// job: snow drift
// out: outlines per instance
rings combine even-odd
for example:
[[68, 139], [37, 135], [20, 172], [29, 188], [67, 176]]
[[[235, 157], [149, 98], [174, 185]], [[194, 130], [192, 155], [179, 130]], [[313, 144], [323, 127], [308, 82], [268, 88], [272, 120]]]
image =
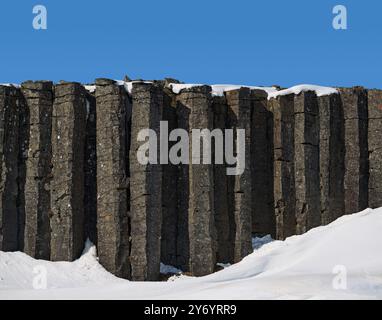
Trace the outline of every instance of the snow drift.
[[[86, 247], [82, 257], [74, 262], [51, 262], [35, 260], [22, 253], [8, 253], [0, 252], [0, 299], [382, 299], [382, 208], [374, 210], [368, 209], [357, 214], [342, 217], [329, 225], [313, 229], [303, 235], [290, 237], [284, 241], [273, 241], [262, 246], [239, 263], [214, 274], [199, 278], [176, 276], [165, 282], [131, 282], [117, 278], [105, 271], [97, 261], [95, 247]], [[33, 289], [36, 266], [46, 267], [47, 289], [39, 290]], [[342, 280], [340, 288], [334, 284], [339, 276]]]

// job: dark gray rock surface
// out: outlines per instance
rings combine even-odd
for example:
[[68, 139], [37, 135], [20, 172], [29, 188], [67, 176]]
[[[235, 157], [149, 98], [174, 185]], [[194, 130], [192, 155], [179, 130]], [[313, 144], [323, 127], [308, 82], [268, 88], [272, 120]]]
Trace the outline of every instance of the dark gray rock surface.
[[0, 250], [5, 251], [16, 251], [20, 249], [19, 240], [19, 212], [17, 204], [18, 196], [18, 158], [19, 150], [18, 146], [19, 138], [19, 111], [21, 100], [20, 90], [12, 86], [0, 86]]
[[352, 88], [341, 88], [340, 93], [343, 106], [345, 123], [345, 175], [344, 179], [345, 197], [345, 214], [351, 214], [362, 210], [368, 207], [368, 117], [368, 109], [367, 92], [364, 88], [358, 87]]
[[[145, 165], [140, 163], [137, 158], [137, 152], [142, 143], [137, 141], [138, 135], [141, 129], [153, 129], [157, 136], [157, 140], [154, 143], [158, 145], [160, 134], [160, 122], [162, 118], [163, 106], [163, 89], [157, 84], [134, 83], [132, 92], [133, 98], [130, 160], [131, 222], [131, 235], [132, 239], [131, 250], [131, 268], [132, 280], [141, 281], [147, 280], [152, 281], [159, 280], [160, 268], [162, 209], [162, 168], [160, 164], [149, 163]], [[159, 152], [160, 148], [157, 145], [157, 161], [159, 161]]]
[[96, 94], [97, 156], [97, 246], [100, 263], [110, 272], [122, 278], [130, 278], [130, 261], [129, 257], [130, 251], [130, 231], [128, 213], [129, 198], [128, 153], [129, 111], [131, 107], [128, 96], [123, 87], [117, 85], [114, 81], [106, 79], [96, 79]]
[[369, 118], [368, 127], [368, 141], [370, 174], [369, 179], [369, 188], [368, 192], [369, 196], [369, 207], [374, 208], [382, 207], [382, 90], [368, 90], [368, 120]]
[[[190, 272], [196, 276], [201, 276], [209, 274], [215, 270], [216, 260], [216, 231], [214, 217], [213, 169], [212, 165], [190, 163], [188, 167], [188, 191], [185, 196], [188, 196], [188, 216]], [[213, 121], [211, 90], [209, 86], [202, 86], [189, 89], [182, 90], [178, 96], [178, 109], [182, 109], [178, 114], [181, 112], [184, 118], [183, 122], [187, 122], [186, 126], [188, 127], [190, 135], [190, 145], [192, 137], [192, 129], [212, 129]], [[190, 158], [193, 151], [190, 146]], [[185, 198], [183, 203], [185, 204]]]
[[276, 228], [276, 239], [284, 239], [292, 235], [296, 234], [296, 217], [295, 213], [296, 201], [295, 178], [294, 148], [295, 134], [294, 99], [294, 95], [274, 97], [269, 102], [269, 108], [273, 115], [273, 148], [274, 170], [273, 176], [274, 182], [274, 201]]
[[316, 94], [312, 91], [308, 91], [295, 96], [294, 103], [294, 121], [295, 125], [294, 144], [294, 165], [296, 200], [296, 230], [297, 234], [301, 234], [315, 227], [319, 226], [321, 222], [320, 201], [320, 186], [319, 163], [319, 114]]
[[51, 231], [50, 227], [51, 207], [51, 185], [52, 171], [51, 173], [52, 159], [51, 134], [52, 128], [53, 92], [53, 83], [49, 81], [39, 81], [35, 82], [29, 81], [21, 84], [21, 89], [26, 102], [25, 117], [23, 125], [22, 154], [25, 165], [25, 197], [24, 201], [25, 209], [25, 227], [24, 252], [38, 259], [50, 259], [50, 247]]
[[[229, 193], [234, 193], [229, 197], [233, 198], [234, 203], [233, 207], [235, 220], [234, 260], [234, 262], [238, 262], [247, 255], [252, 252], [252, 203], [251, 158], [251, 91], [247, 87], [226, 92], [226, 96], [228, 108], [228, 122], [227, 127], [234, 129], [245, 129], [245, 167], [244, 172], [240, 175], [230, 176]], [[234, 134], [235, 141], [234, 146], [235, 151], [237, 146], [236, 134], [236, 130]]]
[[54, 99], [52, 119], [52, 169], [51, 192], [51, 209], [52, 215], [50, 220], [51, 232], [51, 261], [72, 261], [79, 258], [84, 248], [84, 237], [85, 233], [84, 228], [84, 173], [86, 121], [87, 105], [86, 92], [83, 86], [78, 83], [68, 83], [62, 82], [54, 87]]

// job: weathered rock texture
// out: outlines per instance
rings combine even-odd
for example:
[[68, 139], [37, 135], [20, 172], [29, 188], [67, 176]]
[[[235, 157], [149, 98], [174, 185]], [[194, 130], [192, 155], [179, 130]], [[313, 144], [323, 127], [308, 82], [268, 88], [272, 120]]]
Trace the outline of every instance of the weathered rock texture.
[[321, 222], [320, 207], [320, 190], [319, 155], [319, 119], [317, 98], [314, 92], [308, 91], [295, 96], [294, 103], [294, 123], [295, 127], [294, 140], [294, 165], [296, 201], [296, 230], [297, 234], [302, 234], [312, 228], [319, 226]]
[[120, 277], [130, 278], [130, 245], [129, 241], [130, 233], [128, 213], [129, 195], [128, 159], [128, 110], [131, 106], [127, 94], [123, 88], [111, 80], [96, 79], [97, 131], [97, 217], [98, 253], [100, 262], [107, 270]]
[[345, 129], [345, 169], [344, 184], [345, 194], [344, 198], [345, 204], [345, 214], [349, 214], [363, 210], [368, 207], [368, 110], [367, 91], [359, 86], [354, 88], [341, 88], [340, 93], [344, 111]]
[[233, 193], [232, 197], [234, 201], [234, 206], [233, 206], [235, 221], [234, 262], [238, 262], [247, 255], [253, 251], [251, 238], [252, 232], [252, 198], [251, 165], [250, 161], [251, 157], [251, 91], [247, 87], [226, 92], [226, 96], [228, 108], [228, 127], [234, 129], [234, 149], [236, 152], [238, 145], [236, 129], [245, 129], [245, 167], [244, 172], [240, 175], [232, 176], [229, 187], [229, 193]]
[[[186, 163], [179, 163], [177, 173], [177, 189], [176, 193], [177, 197], [177, 236], [176, 243], [177, 261], [176, 266], [182, 270], [186, 271], [190, 271], [190, 254], [189, 221], [189, 208], [190, 186], [189, 182], [190, 170], [190, 166], [187, 161]], [[186, 130], [187, 134], [191, 130], [189, 121], [191, 110], [189, 106], [182, 103], [178, 96], [176, 99], [177, 127]]]
[[[141, 281], [147, 280], [152, 281], [159, 279], [160, 269], [162, 206], [162, 168], [159, 162], [159, 156], [160, 122], [162, 118], [163, 106], [163, 89], [157, 84], [134, 83], [132, 92], [133, 99], [130, 160], [131, 220], [131, 235], [132, 239], [131, 250], [131, 270], [132, 280]], [[158, 164], [152, 163], [143, 164], [139, 161], [137, 156], [139, 147], [142, 145], [142, 141], [138, 141], [140, 130], [149, 128], [154, 131], [156, 135], [153, 140], [147, 140], [150, 145], [150, 151], [157, 149], [153, 153]]]
[[269, 102], [269, 108], [273, 115], [273, 146], [274, 168], [273, 178], [274, 184], [274, 200], [276, 239], [284, 239], [292, 235], [296, 234], [296, 203], [295, 180], [294, 145], [295, 137], [294, 97], [292, 94], [287, 96], [281, 96], [276, 99], [272, 98]]
[[[228, 191], [229, 178], [227, 175], [227, 165], [223, 156], [223, 163], [217, 163], [219, 159], [215, 152], [217, 147], [225, 150], [224, 144], [221, 146], [217, 146], [217, 142], [214, 140], [212, 145], [214, 170], [213, 174], [214, 180], [214, 216], [216, 228], [217, 244], [217, 261], [220, 263], [232, 263], [234, 258], [235, 219], [233, 209], [234, 202], [232, 196], [230, 200]], [[216, 129], [225, 130], [227, 126], [227, 118], [228, 110], [225, 97], [218, 97], [213, 97], [212, 109], [213, 111], [213, 128]]]
[[85, 239], [89, 239], [92, 243], [97, 244], [97, 147], [96, 124], [96, 100], [94, 95], [87, 93], [86, 96], [86, 107], [87, 111], [86, 120], [86, 126], [84, 170], [84, 197]]
[[[188, 200], [188, 217], [190, 265], [190, 272], [197, 276], [202, 276], [211, 273], [215, 270], [216, 260], [216, 232], [214, 219], [213, 166], [203, 163], [203, 152], [200, 152], [200, 164], [195, 164], [196, 157], [190, 162], [188, 176], [189, 185]], [[190, 142], [190, 160], [194, 151], [192, 147], [192, 138], [194, 134], [191, 129], [212, 129], [213, 123], [211, 88], [207, 86], [202, 86], [189, 89], [182, 90], [178, 97], [178, 108], [184, 109], [183, 115], [188, 117], [188, 123]], [[201, 150], [202, 150], [205, 141], [201, 138]]]
[[345, 152], [344, 129], [344, 116], [342, 104], [339, 94], [333, 94], [331, 95], [318, 97], [319, 121], [320, 128], [319, 129], [320, 135], [319, 139], [320, 143], [319, 147], [320, 161], [321, 215], [321, 223], [325, 225], [335, 220], [344, 213], [344, 162]]
[[[167, 265], [175, 266], [180, 268], [186, 264], [185, 262], [178, 261], [178, 254], [177, 245], [179, 241], [178, 226], [178, 199], [177, 194], [178, 166], [170, 162], [166, 164], [162, 164], [162, 219], [161, 242], [161, 262]], [[163, 97], [163, 109], [162, 120], [168, 122], [168, 128], [169, 132], [177, 128], [177, 123], [176, 104], [175, 97], [170, 90], [164, 88]], [[170, 140], [168, 143], [170, 149], [174, 146], [176, 142]], [[182, 250], [178, 253], [182, 255]]]
[[18, 155], [19, 151], [18, 147], [19, 137], [19, 109], [21, 101], [21, 96], [19, 90], [11, 86], [0, 86], [0, 250], [5, 251], [15, 251], [19, 250], [19, 219], [17, 203], [18, 191]]
[[51, 231], [50, 227], [51, 205], [50, 185], [52, 176], [51, 168], [52, 152], [51, 141], [52, 121], [53, 99], [53, 83], [48, 81], [41, 81], [35, 82], [29, 81], [21, 84], [21, 89], [26, 103], [25, 114], [22, 133], [23, 136], [21, 148], [22, 156], [22, 163], [25, 163], [25, 197], [24, 201], [25, 209], [25, 225], [24, 252], [38, 259], [50, 259], [50, 247]]
[[18, 221], [18, 246], [20, 251], [24, 251], [25, 224], [25, 216], [26, 212], [25, 203], [25, 193], [26, 173], [27, 163], [29, 144], [29, 110], [25, 98], [20, 91], [20, 101], [18, 118], [19, 122], [18, 141], [17, 140], [18, 148], [18, 190], [17, 199]]
[[375, 208], [382, 207], [382, 90], [368, 90], [368, 116], [369, 120], [368, 125], [368, 137], [369, 159], [369, 164], [370, 168], [369, 173], [370, 174], [369, 181], [369, 207]]
[[52, 120], [52, 169], [51, 192], [51, 207], [52, 215], [50, 220], [51, 232], [51, 260], [56, 261], [72, 261], [79, 258], [84, 248], [84, 175], [86, 116], [87, 108], [86, 92], [83, 86], [78, 83], [60, 83], [54, 87], [54, 100]]
[[[168, 84], [178, 81], [171, 79], [149, 82], [137, 81], [128, 84], [106, 79], [97, 79], [94, 86], [83, 86], [78, 83], [61, 82], [55, 86], [49, 81], [25, 82], [19, 87], [0, 84], [0, 251], [22, 250], [35, 258], [71, 261], [79, 257], [87, 238], [96, 243], [100, 262], [107, 270], [120, 277], [142, 281], [160, 279], [160, 262], [172, 265], [195, 276], [202, 276], [217, 270], [217, 263], [235, 263], [252, 252], [251, 237], [270, 234], [277, 239], [282, 239], [331, 222], [346, 213], [354, 213], [366, 208], [382, 206], [382, 91], [360, 88], [340, 88], [338, 94], [319, 96], [311, 91], [268, 99], [266, 92], [258, 89], [240, 88], [216, 96], [209, 86], [196, 86], [174, 93]], [[245, 168], [241, 175], [227, 175], [227, 170], [238, 165], [231, 162], [237, 155], [239, 129], [244, 129]], [[156, 162], [146, 163], [138, 161], [138, 150], [143, 150], [145, 141], [138, 141], [143, 129], [150, 129], [153, 135], [151, 149]], [[200, 136], [200, 157], [195, 154], [199, 146], [191, 139], [199, 133], [194, 129], [209, 129]], [[178, 156], [178, 163], [166, 162], [169, 154]], [[211, 160], [205, 157], [207, 148], [211, 148]], [[233, 129], [233, 135], [219, 131]], [[232, 151], [228, 143], [233, 138]], [[180, 141], [185, 142], [185, 148], [181, 147]], [[167, 136], [166, 125], [171, 137]]]
[[273, 114], [268, 109], [267, 93], [260, 90], [251, 90], [251, 134], [250, 138], [251, 144], [251, 159], [250, 164], [251, 168], [252, 196], [252, 232], [258, 236], [264, 236], [269, 234], [275, 237], [276, 233], [274, 209], [274, 198], [273, 189], [274, 191], [273, 179], [268, 178], [273, 175]]

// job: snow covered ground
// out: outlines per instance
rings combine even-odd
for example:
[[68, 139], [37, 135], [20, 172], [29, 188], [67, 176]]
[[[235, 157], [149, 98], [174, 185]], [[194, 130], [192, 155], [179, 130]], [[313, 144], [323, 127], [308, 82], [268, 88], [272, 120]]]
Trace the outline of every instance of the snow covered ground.
[[[8, 253], [0, 252], [0, 299], [382, 299], [382, 208], [374, 210], [369, 209], [357, 214], [342, 217], [330, 225], [314, 229], [303, 235], [290, 237], [284, 241], [275, 241], [262, 245], [258, 242], [260, 248], [240, 262], [212, 275], [199, 278], [176, 276], [165, 282], [131, 282], [117, 278], [105, 271], [98, 263], [94, 247], [87, 247], [83, 256], [75, 262], [51, 262], [35, 260], [22, 253]], [[34, 285], [41, 288], [41, 277], [46, 271], [47, 289], [34, 289]]]

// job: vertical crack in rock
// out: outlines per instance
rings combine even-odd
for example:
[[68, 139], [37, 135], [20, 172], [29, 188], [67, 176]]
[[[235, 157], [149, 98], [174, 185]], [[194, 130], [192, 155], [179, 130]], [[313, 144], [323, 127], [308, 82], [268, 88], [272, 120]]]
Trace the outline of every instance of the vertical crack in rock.
[[[203, 164], [203, 152], [200, 150], [200, 159], [193, 156], [194, 151], [196, 157], [196, 150], [192, 150], [192, 142], [193, 136], [192, 129], [212, 129], [213, 122], [211, 89], [208, 85], [182, 90], [178, 96], [178, 115], [181, 127], [188, 127], [190, 140], [190, 163], [188, 167], [188, 190], [188, 219], [190, 267], [190, 272], [195, 276], [201, 276], [209, 274], [215, 270], [216, 258], [216, 233], [214, 217], [213, 178], [213, 169], [211, 165]], [[202, 138], [200, 145], [202, 150], [204, 142]], [[186, 206], [184, 198], [182, 201], [182, 207]], [[194, 163], [199, 159], [201, 164]]]
[[319, 160], [319, 113], [316, 93], [312, 91], [308, 91], [295, 96], [294, 101], [294, 121], [295, 125], [294, 142], [295, 187], [296, 195], [296, 230], [297, 234], [302, 234], [315, 227], [319, 226], [321, 222]]
[[0, 86], [0, 250], [5, 251], [15, 251], [19, 250], [19, 232], [18, 234], [19, 219], [17, 203], [18, 187], [18, 174], [19, 134], [19, 117], [18, 115], [21, 101], [20, 90], [12, 86]]
[[[132, 117], [130, 162], [131, 220], [131, 235], [132, 239], [131, 252], [131, 267], [132, 279], [136, 281], [153, 281], [159, 279], [160, 267], [162, 208], [162, 168], [159, 162], [160, 159], [159, 154], [160, 122], [162, 118], [163, 106], [163, 88], [158, 84], [138, 83], [134, 83], [132, 91], [133, 100]], [[157, 164], [151, 163], [143, 164], [138, 161], [137, 154], [139, 149], [144, 142], [137, 141], [140, 130], [149, 129], [154, 131], [157, 138], [150, 147], [151, 151], [157, 156]], [[157, 144], [157, 149], [154, 153], [153, 144]]]
[[129, 235], [130, 237], [128, 206], [129, 200], [128, 153], [128, 144], [129, 130], [128, 125], [131, 106], [128, 96], [123, 86], [119, 86], [115, 81], [106, 79], [96, 79], [96, 111], [97, 151], [97, 230], [98, 252], [100, 263], [110, 272], [117, 276], [124, 278], [130, 278], [130, 250]]
[[24, 251], [25, 222], [25, 194], [26, 172], [26, 164], [29, 146], [29, 111], [25, 99], [20, 89], [20, 96], [18, 112], [18, 119], [19, 123], [18, 134], [18, 189], [17, 199], [18, 221], [18, 243], [19, 251]]
[[367, 90], [361, 87], [356, 87], [352, 88], [341, 88], [340, 91], [344, 112], [345, 124], [345, 176], [344, 180], [345, 196], [345, 214], [349, 214], [361, 211], [368, 207], [368, 140], [368, 111]]
[[344, 129], [344, 116], [342, 103], [339, 94], [333, 94], [331, 95], [318, 97], [320, 136], [319, 152], [320, 154], [320, 177], [321, 199], [321, 224], [325, 225], [331, 223], [343, 214], [344, 210], [344, 162], [345, 152]]
[[295, 123], [294, 112], [294, 95], [286, 95], [273, 98], [269, 102], [269, 108], [273, 115], [274, 131], [273, 135], [274, 169], [274, 202], [276, 225], [276, 239], [284, 239], [296, 233], [296, 222], [295, 207], [296, 203], [295, 192], [295, 181], [294, 148]]
[[368, 127], [368, 141], [370, 174], [369, 181], [369, 206], [372, 208], [382, 207], [382, 135], [382, 90], [368, 90], [368, 114], [369, 118]]
[[[233, 210], [230, 210], [229, 204], [228, 187], [228, 177], [226, 171], [227, 167], [224, 156], [224, 140], [222, 145], [217, 145], [217, 141], [213, 140], [212, 146], [213, 158], [213, 174], [214, 180], [213, 184], [214, 188], [214, 205], [215, 217], [214, 215], [217, 235], [217, 262], [222, 263], [233, 263], [234, 256], [235, 220]], [[227, 113], [228, 109], [225, 97], [215, 96], [213, 99], [212, 107], [213, 113], [213, 128], [221, 130], [224, 137], [224, 131], [227, 125]], [[216, 147], [221, 149], [223, 156], [223, 163], [221, 164], [217, 163], [216, 151]]]
[[[178, 268], [183, 268], [186, 262], [178, 261], [177, 255], [178, 256], [177, 244], [180, 239], [178, 239], [178, 199], [177, 195], [178, 175], [178, 166], [170, 162], [167, 164], [162, 164], [162, 219], [161, 242], [161, 262], [167, 265], [175, 266]], [[175, 96], [168, 88], [164, 88], [163, 117], [162, 115], [163, 121], [168, 121], [168, 128], [169, 132], [177, 128], [176, 100]], [[170, 141], [168, 145], [170, 150], [177, 142]], [[182, 255], [182, 251], [180, 251], [178, 255]]]
[[276, 235], [274, 208], [273, 181], [272, 177], [273, 175], [273, 114], [268, 110], [267, 99], [267, 95], [265, 91], [257, 90], [251, 90], [251, 160], [252, 204], [252, 232], [259, 236], [264, 236], [269, 234], [274, 238]]
[[238, 145], [236, 129], [245, 129], [245, 168], [242, 174], [230, 177], [229, 192], [234, 194], [230, 196], [234, 201], [235, 230], [234, 251], [234, 262], [238, 262], [253, 251], [252, 246], [252, 193], [251, 170], [251, 118], [251, 91], [247, 88], [240, 88], [242, 89], [229, 91], [225, 93], [228, 107], [228, 128], [234, 129], [234, 150], [237, 151], [237, 143]]
[[89, 239], [92, 243], [97, 244], [97, 157], [96, 146], [97, 142], [96, 135], [96, 100], [94, 95], [87, 93], [86, 96], [86, 109], [87, 113], [86, 118], [86, 129], [84, 163], [84, 175], [85, 173], [84, 182], [84, 199], [85, 239]]
[[50, 191], [52, 150], [51, 145], [52, 116], [53, 100], [53, 83], [49, 81], [39, 81], [35, 82], [30, 81], [22, 83], [21, 88], [26, 104], [26, 112], [23, 124], [23, 149], [22, 153], [25, 163], [25, 202], [25, 225], [24, 252], [37, 259], [50, 260], [50, 239], [51, 231], [50, 227], [51, 201]]
[[81, 254], [84, 247], [84, 162], [86, 119], [86, 92], [83, 86], [78, 83], [72, 83], [62, 82], [55, 86], [54, 92], [55, 96], [53, 108], [52, 123], [52, 166], [51, 199], [52, 212], [51, 223], [51, 261], [72, 261], [78, 258]]
[[[179, 163], [177, 170], [177, 189], [176, 193], [177, 197], [177, 233], [176, 250], [177, 254], [176, 261], [177, 259], [176, 266], [185, 271], [190, 271], [190, 248], [189, 225], [189, 202], [190, 192], [189, 177], [190, 165], [187, 163]], [[191, 130], [189, 121], [190, 117], [190, 107], [178, 101], [179, 97], [176, 98], [177, 128], [185, 130], [188, 134]]]

